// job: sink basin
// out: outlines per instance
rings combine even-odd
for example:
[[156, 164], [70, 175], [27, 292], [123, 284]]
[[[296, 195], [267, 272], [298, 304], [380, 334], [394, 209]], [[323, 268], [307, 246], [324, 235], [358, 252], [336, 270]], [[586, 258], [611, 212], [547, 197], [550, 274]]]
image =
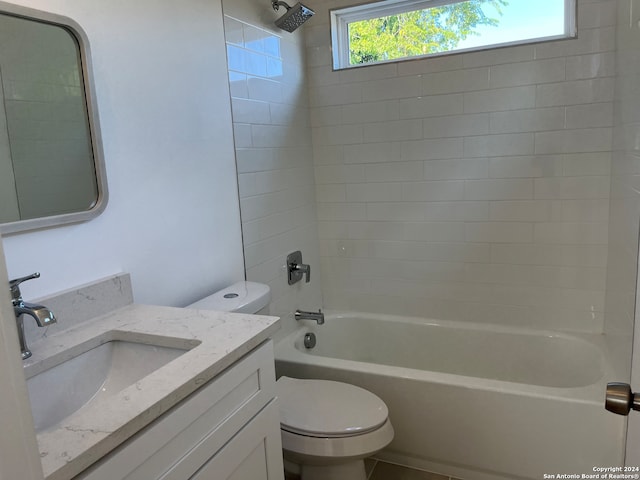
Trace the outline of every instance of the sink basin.
[[59, 425], [64, 419], [81, 410], [97, 406], [106, 399], [140, 380], [188, 351], [193, 345], [182, 348], [163, 346], [151, 343], [140, 343], [126, 340], [101, 338], [87, 343], [70, 357], [54, 366], [31, 376], [27, 368], [27, 386], [37, 434]]

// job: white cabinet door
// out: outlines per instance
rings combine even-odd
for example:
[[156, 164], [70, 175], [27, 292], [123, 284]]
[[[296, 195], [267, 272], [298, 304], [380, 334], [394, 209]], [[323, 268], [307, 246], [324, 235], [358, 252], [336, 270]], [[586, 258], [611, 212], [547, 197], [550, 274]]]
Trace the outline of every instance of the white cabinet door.
[[280, 434], [279, 415], [276, 403], [273, 401], [250, 422], [224, 447], [206, 463], [190, 480], [283, 480], [284, 476]]

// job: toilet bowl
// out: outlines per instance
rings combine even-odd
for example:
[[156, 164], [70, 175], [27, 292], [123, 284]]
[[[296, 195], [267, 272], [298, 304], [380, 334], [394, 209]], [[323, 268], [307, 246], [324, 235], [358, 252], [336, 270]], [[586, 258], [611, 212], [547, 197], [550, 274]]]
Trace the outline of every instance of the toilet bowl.
[[287, 464], [292, 463], [299, 466], [302, 480], [367, 480], [363, 460], [387, 446], [393, 438], [394, 430], [388, 418], [388, 409], [382, 400], [374, 394], [356, 386], [339, 382], [320, 380], [298, 379], [282, 376], [276, 383], [279, 406], [284, 457]]
[[[367, 480], [363, 460], [387, 446], [393, 440], [394, 430], [388, 418], [388, 409], [382, 400], [374, 394], [356, 386], [334, 381], [289, 378], [282, 376], [276, 383], [285, 466], [291, 464], [299, 467], [302, 480]], [[259, 313], [268, 314], [268, 307], [271, 299], [270, 288], [266, 285], [254, 282], [241, 281], [191, 304], [187, 308], [254, 314]]]

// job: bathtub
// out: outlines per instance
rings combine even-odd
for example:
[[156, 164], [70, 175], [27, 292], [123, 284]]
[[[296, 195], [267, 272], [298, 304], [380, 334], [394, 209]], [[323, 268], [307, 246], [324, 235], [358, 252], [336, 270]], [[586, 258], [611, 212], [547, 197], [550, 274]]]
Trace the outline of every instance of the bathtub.
[[[626, 419], [606, 412], [603, 405], [606, 381], [615, 381], [602, 336], [564, 334], [494, 326], [471, 326], [465, 323], [436, 321], [373, 314], [331, 313], [323, 326], [303, 320], [296, 330], [276, 345], [276, 368], [278, 375], [336, 380], [355, 384], [375, 393], [387, 403], [396, 435], [389, 447], [376, 456], [380, 459], [468, 480], [543, 479], [545, 474], [592, 474], [594, 467], [622, 465]], [[304, 348], [305, 333], [315, 333], [317, 344], [313, 349]]]

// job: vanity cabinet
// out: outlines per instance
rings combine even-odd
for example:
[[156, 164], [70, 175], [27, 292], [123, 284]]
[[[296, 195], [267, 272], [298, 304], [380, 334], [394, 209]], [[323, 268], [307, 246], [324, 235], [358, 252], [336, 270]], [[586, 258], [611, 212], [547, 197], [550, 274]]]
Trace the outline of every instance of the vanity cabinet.
[[271, 341], [267, 341], [224, 371], [74, 479], [79, 480], [249, 480], [283, 480], [283, 467], [279, 418], [275, 397], [275, 379], [273, 345]]

